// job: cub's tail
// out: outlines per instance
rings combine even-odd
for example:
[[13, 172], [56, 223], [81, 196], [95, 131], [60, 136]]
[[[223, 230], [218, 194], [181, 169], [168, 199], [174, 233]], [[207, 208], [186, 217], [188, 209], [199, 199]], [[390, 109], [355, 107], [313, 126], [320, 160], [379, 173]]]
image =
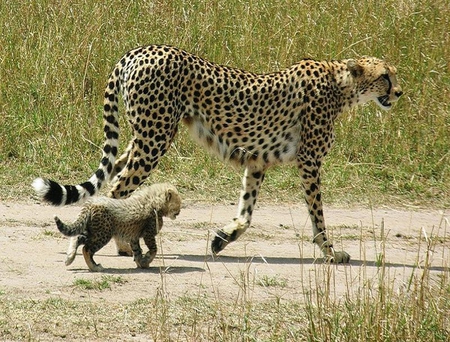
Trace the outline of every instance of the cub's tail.
[[103, 117], [105, 141], [103, 147], [103, 155], [98, 168], [88, 181], [77, 185], [62, 185], [52, 180], [40, 178], [36, 178], [32, 184], [38, 196], [44, 201], [56, 206], [61, 206], [76, 203], [81, 203], [86, 199], [96, 194], [102, 187], [106, 183], [110, 180], [113, 169], [118, 153], [119, 133], [118, 110], [118, 98], [120, 90], [120, 80], [122, 73], [122, 65], [118, 63], [109, 78], [108, 84], [105, 90], [104, 103], [104, 113]]
[[67, 224], [63, 223], [55, 214], [54, 219], [55, 221], [58, 229], [63, 235], [71, 237], [73, 236], [77, 236], [85, 232], [86, 228], [87, 219], [86, 218], [81, 216], [75, 221], [71, 224]]

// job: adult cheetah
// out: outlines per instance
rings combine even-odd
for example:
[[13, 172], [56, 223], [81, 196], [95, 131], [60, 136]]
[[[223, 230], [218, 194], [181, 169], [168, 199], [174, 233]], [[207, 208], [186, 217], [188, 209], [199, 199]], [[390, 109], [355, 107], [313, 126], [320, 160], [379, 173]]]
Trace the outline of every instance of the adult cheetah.
[[[275, 164], [294, 163], [298, 166], [313, 230], [313, 240], [321, 249], [326, 259], [335, 262], [348, 262], [351, 258], [346, 252], [334, 250], [326, 235], [320, 185], [320, 172], [323, 160], [335, 140], [334, 123], [339, 115], [350, 108], [373, 100], [381, 109], [388, 110], [403, 93], [396, 79], [396, 69], [385, 61], [372, 57], [327, 61], [305, 59], [283, 70], [266, 74], [258, 74], [216, 64], [177, 48], [169, 46], [153, 45], [134, 49], [125, 54], [116, 65], [109, 78], [104, 97], [104, 136], [103, 156], [97, 170], [88, 181], [77, 185], [61, 185], [51, 180], [38, 178], [32, 184], [42, 199], [56, 206], [79, 202], [96, 194], [103, 185], [116, 176], [109, 197], [124, 198], [142, 184], [168, 149], [176, 135], [178, 124], [181, 120], [188, 126], [192, 136], [222, 160], [245, 168], [237, 215], [230, 223], [218, 231], [211, 245], [213, 253], [218, 253], [229, 243], [236, 240], [249, 227], [257, 197], [267, 169]], [[133, 136], [125, 152], [117, 160], [119, 131], [118, 118], [118, 95], [122, 96], [129, 121], [133, 129]]]

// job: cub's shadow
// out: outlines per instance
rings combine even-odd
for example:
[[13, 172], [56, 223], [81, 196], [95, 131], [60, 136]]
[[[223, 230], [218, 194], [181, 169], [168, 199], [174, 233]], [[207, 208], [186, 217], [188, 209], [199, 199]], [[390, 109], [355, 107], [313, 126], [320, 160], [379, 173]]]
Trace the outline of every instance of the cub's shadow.
[[[129, 274], [141, 274], [145, 273], [154, 274], [180, 274], [196, 272], [205, 272], [204, 268], [196, 267], [189, 267], [169, 266], [165, 267], [161, 266], [156, 266], [143, 269], [141, 268], [126, 268], [124, 265], [124, 268], [114, 268], [106, 267], [100, 272], [95, 273], [102, 274], [118, 274], [122, 275]], [[77, 268], [71, 269], [72, 272], [77, 273], [85, 273], [90, 272], [88, 268]]]
[[174, 266], [153, 266], [155, 267], [149, 266], [151, 267], [145, 269], [137, 268], [124, 269], [120, 268], [105, 268], [103, 273], [118, 274], [136, 274], [140, 273], [159, 274], [163, 273], [164, 274], [181, 274], [197, 272], [205, 272], [205, 269], [198, 267]]
[[[74, 273], [87, 273], [110, 274], [138, 274], [142, 273], [157, 274], [165, 273], [163, 274], [180, 274], [196, 272], [205, 272], [205, 269], [201, 267], [177, 265], [170, 265], [169, 262], [171, 260], [167, 260], [167, 265], [154, 266], [151, 263], [149, 268], [137, 268], [132, 258], [127, 256], [107, 255], [103, 255], [100, 253], [96, 256], [101, 256], [102, 259], [106, 259], [113, 258], [123, 259], [123, 266], [119, 268], [113, 267], [108, 267], [108, 261], [100, 262], [100, 263], [103, 267], [103, 270], [99, 272], [90, 272], [86, 264], [85, 266], [80, 268], [70, 268], [70, 271]], [[161, 261], [162, 257], [160, 256], [156, 256], [155, 260], [160, 259]], [[99, 261], [96, 260], [98, 264]]]

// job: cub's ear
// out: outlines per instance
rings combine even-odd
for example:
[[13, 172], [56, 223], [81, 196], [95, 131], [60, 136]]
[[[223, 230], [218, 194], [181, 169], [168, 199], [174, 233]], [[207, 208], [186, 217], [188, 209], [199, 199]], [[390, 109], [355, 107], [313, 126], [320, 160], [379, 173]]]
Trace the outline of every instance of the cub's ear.
[[168, 189], [166, 193], [166, 201], [169, 202], [171, 200], [174, 193], [172, 189]]
[[351, 59], [347, 61], [347, 66], [352, 76], [356, 78], [362, 76], [364, 72], [364, 68], [354, 60], [352, 59]]

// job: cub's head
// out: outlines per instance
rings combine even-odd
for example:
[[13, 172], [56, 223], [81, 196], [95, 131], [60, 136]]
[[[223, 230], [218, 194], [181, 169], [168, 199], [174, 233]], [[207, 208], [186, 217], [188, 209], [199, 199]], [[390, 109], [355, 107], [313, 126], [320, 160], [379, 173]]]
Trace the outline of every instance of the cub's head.
[[173, 220], [179, 215], [181, 208], [181, 198], [177, 190], [174, 186], [168, 186], [166, 192], [166, 197], [165, 208], [166, 216]]
[[167, 183], [157, 183], [143, 188], [132, 195], [142, 206], [148, 210], [152, 211], [156, 210], [160, 216], [168, 217], [171, 219], [175, 219], [179, 215], [181, 208], [181, 198], [176, 187], [174, 185]]
[[403, 93], [401, 88], [397, 81], [396, 74], [397, 71], [395, 67], [390, 65], [384, 61], [373, 57], [368, 57], [355, 60], [351, 59], [347, 61], [347, 66], [357, 85], [359, 99], [358, 103], [365, 103], [372, 100], [376, 102], [379, 107], [384, 110], [388, 110], [392, 107], [392, 103], [397, 101]]

